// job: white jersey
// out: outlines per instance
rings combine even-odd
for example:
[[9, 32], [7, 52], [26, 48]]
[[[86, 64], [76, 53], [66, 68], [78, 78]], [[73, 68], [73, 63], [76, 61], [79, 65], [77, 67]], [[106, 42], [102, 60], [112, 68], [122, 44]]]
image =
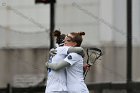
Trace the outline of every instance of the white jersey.
[[[65, 69], [62, 69], [58, 71], [51, 70], [48, 72], [48, 76], [46, 88], [45, 93], [54, 93], [52, 92], [57, 93], [67, 93], [66, 80], [66, 73]], [[62, 61], [60, 60], [65, 60], [63, 59], [67, 56], [67, 52], [69, 47], [65, 46], [61, 47], [56, 48], [57, 52], [57, 53], [52, 59], [52, 63], [56, 63]]]
[[85, 83], [84, 84], [83, 69], [83, 60], [82, 56], [76, 53], [70, 53], [64, 60], [68, 62], [68, 64], [69, 62], [71, 66], [70, 66], [66, 68], [67, 76], [67, 83], [68, 93], [89, 93], [89, 92]]

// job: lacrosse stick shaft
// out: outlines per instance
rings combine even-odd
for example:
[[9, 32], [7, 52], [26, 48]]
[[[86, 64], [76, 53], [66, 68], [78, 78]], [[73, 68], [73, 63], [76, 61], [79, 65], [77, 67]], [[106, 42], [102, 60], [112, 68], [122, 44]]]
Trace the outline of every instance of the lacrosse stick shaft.
[[87, 74], [90, 69], [90, 66], [89, 66], [84, 73], [84, 81], [85, 79]]

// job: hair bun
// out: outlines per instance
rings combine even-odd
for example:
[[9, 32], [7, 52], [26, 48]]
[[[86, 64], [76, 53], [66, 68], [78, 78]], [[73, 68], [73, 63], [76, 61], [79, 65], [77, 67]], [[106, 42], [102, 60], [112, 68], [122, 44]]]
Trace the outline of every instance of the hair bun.
[[85, 32], [77, 32], [81, 35], [85, 35]]
[[53, 33], [53, 35], [57, 37], [61, 35], [61, 31], [57, 30], [56, 29]]

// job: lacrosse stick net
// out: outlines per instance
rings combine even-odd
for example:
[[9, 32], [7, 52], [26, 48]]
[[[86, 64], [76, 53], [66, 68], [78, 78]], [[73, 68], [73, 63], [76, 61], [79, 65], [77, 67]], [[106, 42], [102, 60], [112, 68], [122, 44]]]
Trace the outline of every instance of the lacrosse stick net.
[[86, 52], [87, 54], [87, 63], [84, 67], [84, 79], [85, 79], [87, 74], [90, 69], [90, 67], [96, 63], [102, 55], [102, 51], [100, 49], [96, 48], [89, 48], [89, 50], [88, 48]]

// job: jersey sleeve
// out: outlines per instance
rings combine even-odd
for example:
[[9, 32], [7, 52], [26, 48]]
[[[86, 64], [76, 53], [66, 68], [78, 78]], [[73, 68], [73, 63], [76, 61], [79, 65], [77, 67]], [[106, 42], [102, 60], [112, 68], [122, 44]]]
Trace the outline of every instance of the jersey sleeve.
[[69, 55], [63, 60], [69, 63], [71, 65], [72, 65], [81, 60], [83, 60], [82, 56], [76, 53], [69, 53], [71, 54], [67, 54]]

